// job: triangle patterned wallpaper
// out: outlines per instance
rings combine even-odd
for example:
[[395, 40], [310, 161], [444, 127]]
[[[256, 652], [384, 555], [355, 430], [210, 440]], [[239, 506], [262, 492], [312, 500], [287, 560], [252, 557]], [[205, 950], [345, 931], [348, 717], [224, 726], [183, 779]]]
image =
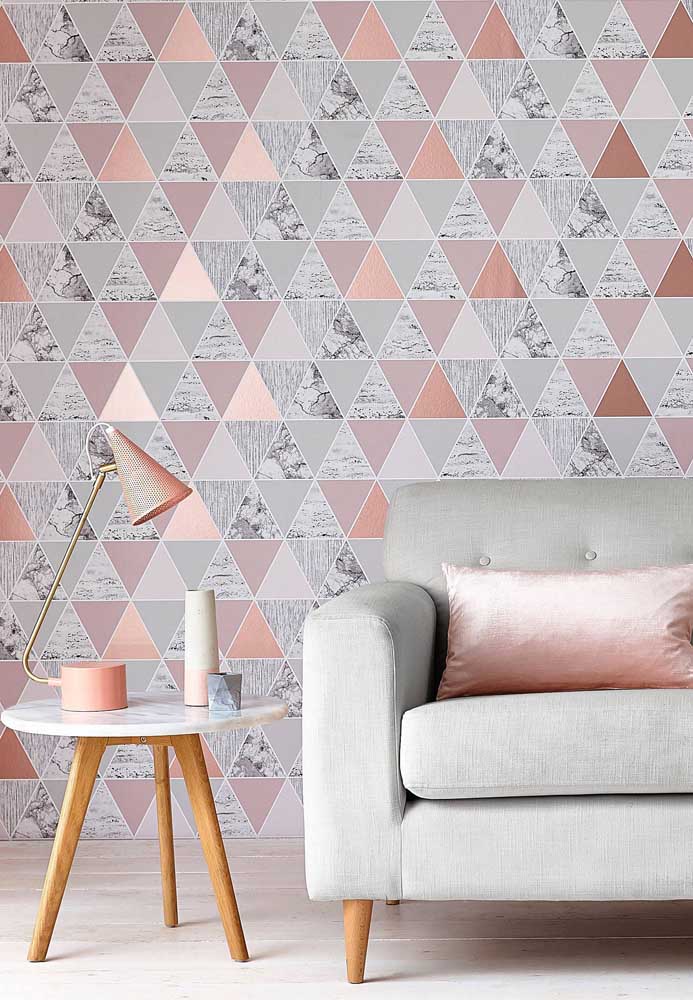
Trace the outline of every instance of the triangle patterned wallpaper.
[[[208, 739], [208, 761], [225, 836], [301, 834], [301, 634], [304, 615], [315, 604], [378, 576], [383, 522], [393, 490], [410, 479], [477, 477], [685, 476], [693, 463], [693, 0], [329, 0], [64, 3], [30, 1], [0, 7], [0, 704], [34, 696], [18, 664], [26, 638], [89, 490], [85, 435], [98, 420], [112, 421], [196, 490], [191, 501], [141, 529], [130, 529], [115, 481], [103, 489], [39, 642], [37, 669], [55, 673], [66, 658], [128, 658], [130, 688], [167, 689], [182, 685], [182, 618], [185, 587], [215, 586], [224, 668], [243, 671], [246, 691], [285, 696], [290, 716], [279, 725]], [[71, 756], [70, 742], [0, 731], [0, 837], [52, 837]], [[155, 833], [151, 761], [146, 748], [122, 747], [105, 757], [84, 833], [92, 837], [152, 837]], [[178, 836], [193, 836], [189, 805], [174, 761], [174, 823]], [[107, 456], [105, 439], [95, 434], [94, 452]]]

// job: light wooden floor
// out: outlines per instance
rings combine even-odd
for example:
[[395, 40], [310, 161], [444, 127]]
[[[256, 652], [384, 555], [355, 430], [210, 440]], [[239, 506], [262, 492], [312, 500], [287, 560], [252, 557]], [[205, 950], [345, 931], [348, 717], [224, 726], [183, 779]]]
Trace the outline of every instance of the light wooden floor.
[[177, 843], [180, 926], [172, 930], [162, 926], [157, 848], [154, 842], [81, 842], [46, 964], [28, 965], [25, 957], [49, 849], [48, 843], [0, 843], [0, 997], [7, 1000], [188, 1000], [207, 998], [250, 1000], [322, 1000], [432, 997], [507, 1000], [682, 1000], [693, 995], [693, 902], [600, 904], [442, 903], [405, 903], [398, 907], [375, 904], [366, 974], [369, 981], [360, 987], [345, 984], [340, 904], [311, 904], [305, 894], [300, 841], [229, 841], [227, 847], [252, 961], [240, 966], [229, 960], [198, 842]]

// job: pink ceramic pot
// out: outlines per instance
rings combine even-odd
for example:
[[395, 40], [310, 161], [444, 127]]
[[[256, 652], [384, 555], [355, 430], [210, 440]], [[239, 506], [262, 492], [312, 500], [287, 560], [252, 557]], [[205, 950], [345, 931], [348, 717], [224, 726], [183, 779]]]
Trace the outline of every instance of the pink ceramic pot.
[[62, 708], [66, 711], [108, 711], [126, 708], [128, 704], [126, 685], [126, 667], [124, 663], [82, 662], [63, 665], [60, 678], [49, 678], [49, 686], [60, 687]]

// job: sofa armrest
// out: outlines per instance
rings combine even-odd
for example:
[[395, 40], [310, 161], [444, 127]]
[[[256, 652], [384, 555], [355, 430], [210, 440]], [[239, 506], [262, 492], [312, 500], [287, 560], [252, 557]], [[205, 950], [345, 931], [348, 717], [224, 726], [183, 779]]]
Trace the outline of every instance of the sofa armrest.
[[401, 886], [401, 820], [406, 794], [401, 781], [399, 766], [400, 725], [403, 712], [426, 701], [432, 674], [436, 617], [434, 603], [426, 591], [410, 583], [388, 582], [360, 587], [322, 606], [307, 617], [304, 639], [304, 708], [303, 739], [307, 886], [311, 899], [399, 898]]

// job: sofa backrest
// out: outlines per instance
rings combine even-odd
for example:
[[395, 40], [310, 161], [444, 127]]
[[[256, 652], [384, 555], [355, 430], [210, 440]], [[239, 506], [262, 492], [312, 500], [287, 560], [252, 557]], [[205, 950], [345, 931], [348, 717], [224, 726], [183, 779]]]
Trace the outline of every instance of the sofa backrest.
[[463, 566], [480, 567], [489, 559], [488, 570], [508, 568], [570, 570], [588, 573], [610, 568], [693, 563], [693, 480], [676, 479], [587, 480], [466, 480], [411, 484], [398, 489], [390, 508], [385, 534], [384, 567], [386, 579], [413, 582], [425, 588], [435, 600], [438, 613], [437, 664], [439, 672], [444, 662], [449, 608], [440, 564], [444, 561]]

